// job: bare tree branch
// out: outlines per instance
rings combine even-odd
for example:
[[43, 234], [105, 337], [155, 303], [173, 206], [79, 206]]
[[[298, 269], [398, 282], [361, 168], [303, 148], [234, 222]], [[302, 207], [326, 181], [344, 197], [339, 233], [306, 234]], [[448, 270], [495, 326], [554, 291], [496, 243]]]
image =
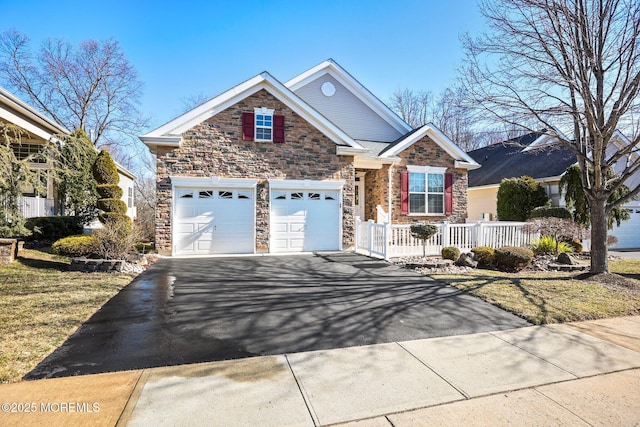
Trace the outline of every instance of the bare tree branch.
[[[481, 10], [487, 21], [488, 30], [475, 39], [465, 35], [463, 40], [466, 55], [462, 81], [470, 100], [489, 117], [496, 118], [510, 124], [522, 119], [522, 125], [532, 131], [543, 129], [575, 153], [582, 172], [581, 179], [591, 212], [592, 224], [592, 272], [607, 272], [606, 219], [610, 210], [628, 201], [640, 192], [637, 186], [624, 196], [608, 202], [609, 197], [634, 174], [640, 173], [640, 158], [637, 153], [640, 136], [637, 116], [640, 110], [640, 3], [633, 0], [482, 0]], [[630, 143], [621, 145], [613, 143], [617, 129], [630, 137]], [[614, 180], [608, 177], [614, 167], [619, 176]]]

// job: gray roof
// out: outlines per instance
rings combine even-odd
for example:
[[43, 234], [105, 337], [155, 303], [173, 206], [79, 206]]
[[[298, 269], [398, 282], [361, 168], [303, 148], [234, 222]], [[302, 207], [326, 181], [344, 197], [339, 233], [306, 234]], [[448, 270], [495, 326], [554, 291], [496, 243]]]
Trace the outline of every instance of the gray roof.
[[387, 142], [370, 141], [364, 140], [355, 140], [366, 149], [367, 149], [367, 153], [363, 157], [377, 158], [381, 153], [383, 151], [388, 147], [389, 143]]
[[523, 151], [528, 146], [538, 139], [542, 135], [538, 133], [530, 133], [523, 136], [468, 152], [468, 155], [481, 165], [481, 168], [469, 171], [468, 175], [469, 187], [476, 187], [501, 183], [501, 179], [520, 177], [525, 175], [537, 179], [561, 176], [567, 168], [577, 161], [574, 153], [564, 146], [555, 145]]

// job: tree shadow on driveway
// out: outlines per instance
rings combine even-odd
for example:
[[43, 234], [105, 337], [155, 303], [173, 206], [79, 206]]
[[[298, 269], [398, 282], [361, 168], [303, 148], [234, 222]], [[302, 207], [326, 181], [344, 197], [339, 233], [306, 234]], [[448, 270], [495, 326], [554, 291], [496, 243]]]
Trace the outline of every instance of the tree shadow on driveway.
[[31, 379], [105, 372], [334, 348], [508, 329], [529, 325], [526, 321], [449, 286], [385, 262], [350, 253], [340, 253], [286, 256], [257, 256], [221, 258], [163, 259], [137, 278], [104, 306], [59, 348], [24, 378]]

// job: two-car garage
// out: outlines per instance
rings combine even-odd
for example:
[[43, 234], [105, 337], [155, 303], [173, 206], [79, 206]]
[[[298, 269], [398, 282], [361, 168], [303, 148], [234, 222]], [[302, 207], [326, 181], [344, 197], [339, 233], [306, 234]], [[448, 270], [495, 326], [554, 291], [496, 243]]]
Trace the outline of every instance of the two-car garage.
[[341, 250], [342, 220], [341, 211], [342, 181], [269, 180], [269, 206], [262, 212], [257, 207], [257, 179], [235, 179], [172, 177], [173, 197], [172, 232], [174, 255], [202, 255], [252, 253], [256, 252], [256, 241], [260, 236], [255, 224], [269, 224], [268, 237], [269, 252], [273, 253], [333, 250]]

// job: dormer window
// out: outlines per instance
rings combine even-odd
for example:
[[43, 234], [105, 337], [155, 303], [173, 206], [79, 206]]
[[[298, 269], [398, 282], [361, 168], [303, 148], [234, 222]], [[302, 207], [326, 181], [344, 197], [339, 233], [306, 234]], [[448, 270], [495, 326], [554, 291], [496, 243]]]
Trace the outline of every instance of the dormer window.
[[255, 141], [262, 141], [269, 142], [273, 141], [273, 116], [274, 110], [265, 108], [254, 108], [255, 122], [254, 126], [255, 130], [254, 134], [255, 136]]

